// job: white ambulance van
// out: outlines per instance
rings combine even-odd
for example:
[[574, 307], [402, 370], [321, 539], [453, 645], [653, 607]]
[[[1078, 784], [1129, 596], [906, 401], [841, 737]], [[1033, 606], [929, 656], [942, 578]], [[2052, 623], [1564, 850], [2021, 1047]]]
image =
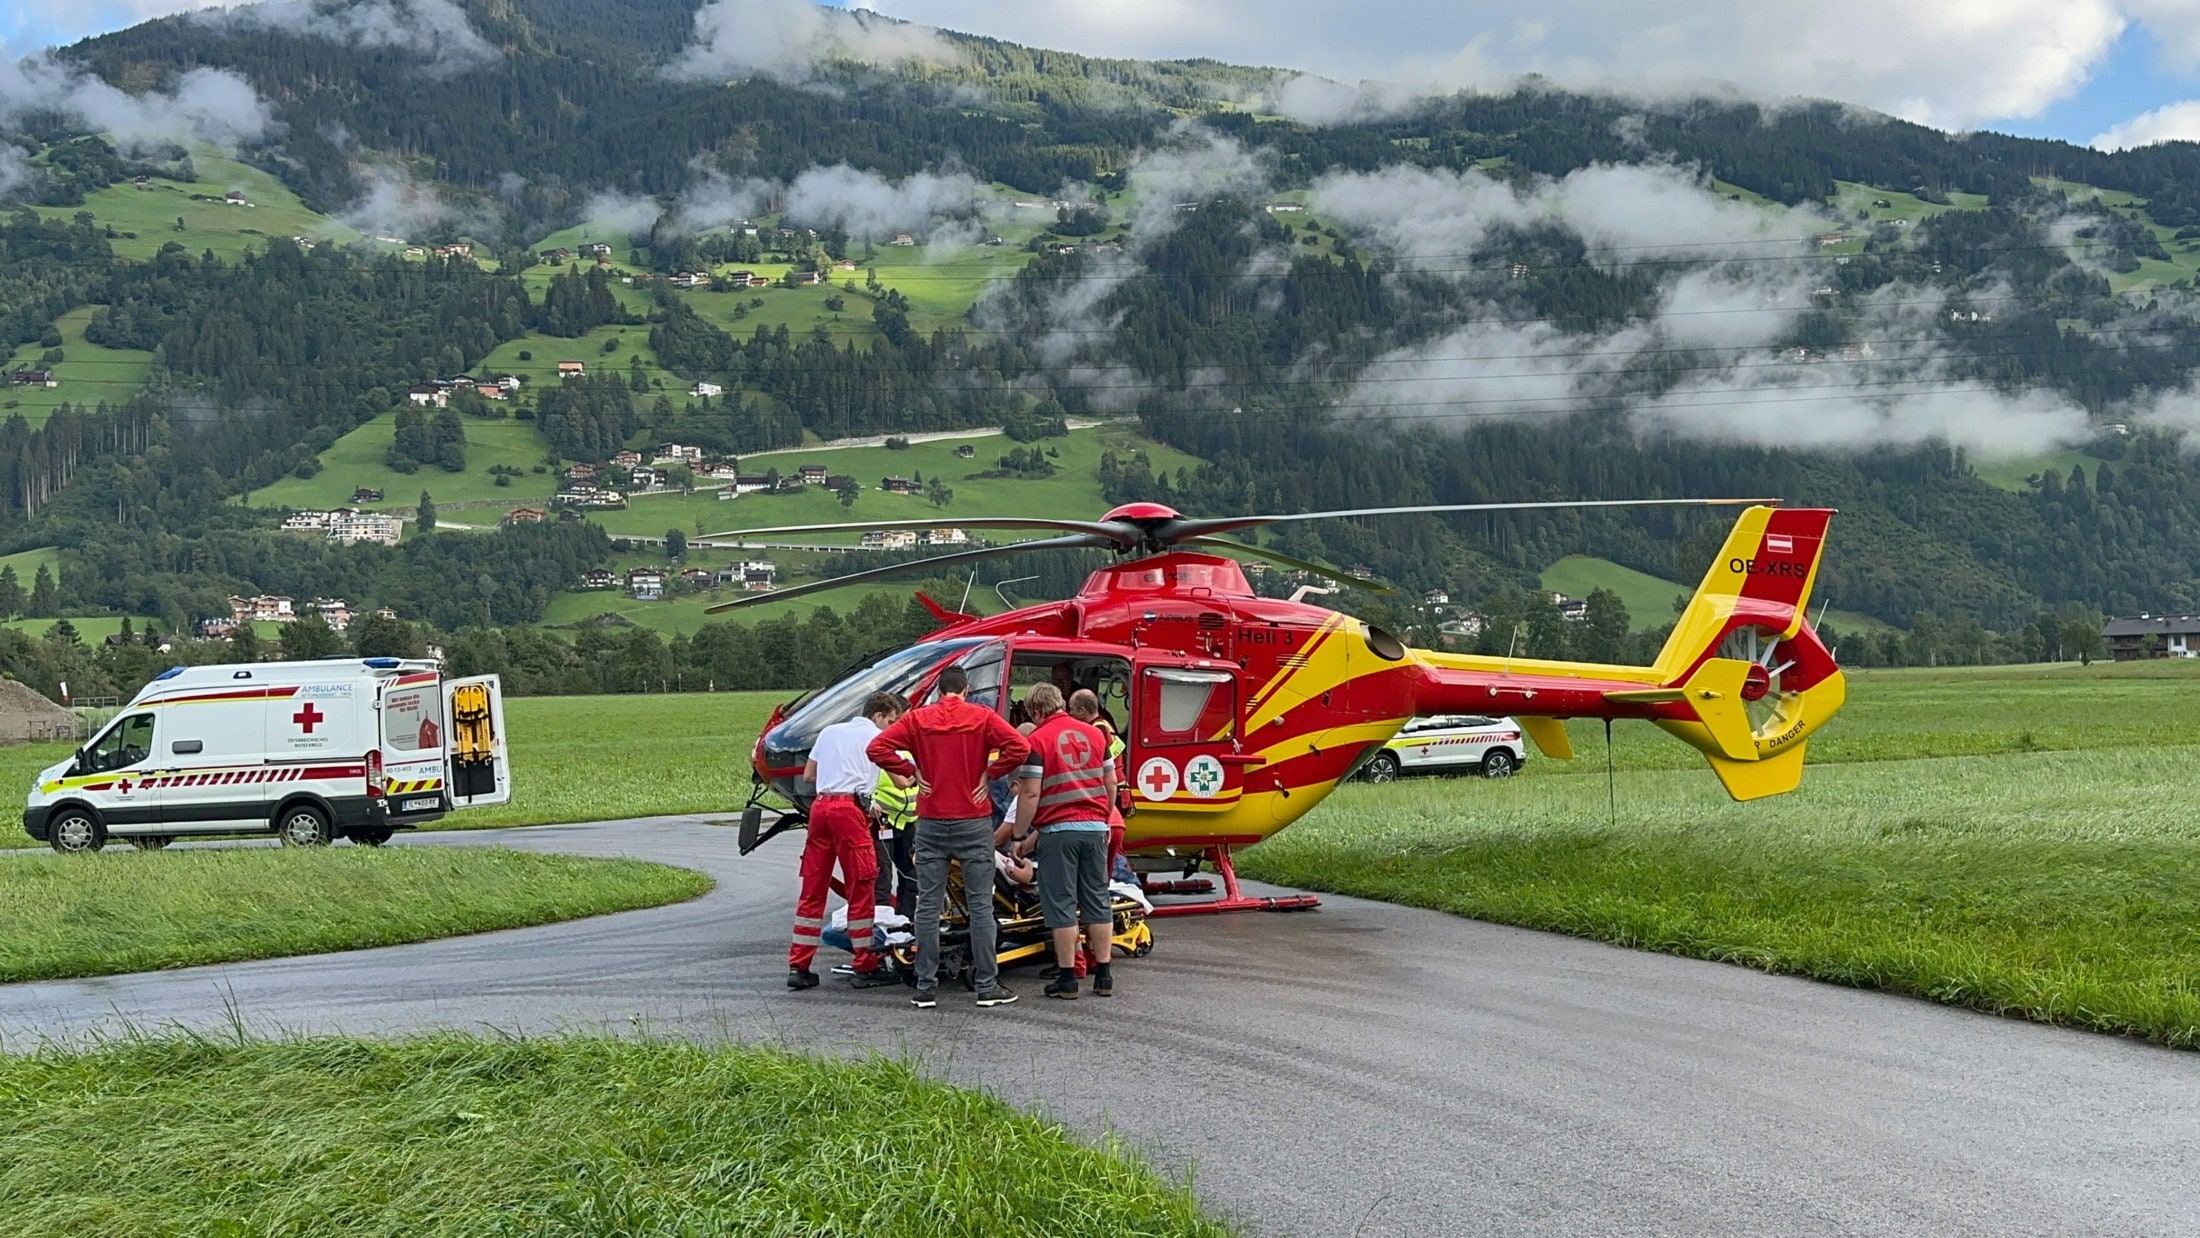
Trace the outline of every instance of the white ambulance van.
[[504, 803], [512, 790], [498, 677], [448, 678], [430, 661], [354, 658], [173, 668], [146, 685], [112, 722], [72, 757], [40, 773], [23, 814], [27, 833], [61, 852], [96, 851], [112, 838], [155, 850], [183, 836], [273, 833], [290, 846], [325, 845], [340, 837], [378, 846], [399, 830], [434, 821], [453, 809]]

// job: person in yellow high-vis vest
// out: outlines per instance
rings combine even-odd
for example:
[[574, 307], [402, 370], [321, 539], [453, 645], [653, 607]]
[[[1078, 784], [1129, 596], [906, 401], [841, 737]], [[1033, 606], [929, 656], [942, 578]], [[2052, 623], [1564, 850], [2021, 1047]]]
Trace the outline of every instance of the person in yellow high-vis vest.
[[915, 785], [905, 788], [897, 786], [889, 775], [882, 772], [873, 791], [872, 802], [877, 860], [876, 903], [893, 907], [906, 916], [912, 911], [915, 891], [911, 832], [915, 822], [918, 791]]

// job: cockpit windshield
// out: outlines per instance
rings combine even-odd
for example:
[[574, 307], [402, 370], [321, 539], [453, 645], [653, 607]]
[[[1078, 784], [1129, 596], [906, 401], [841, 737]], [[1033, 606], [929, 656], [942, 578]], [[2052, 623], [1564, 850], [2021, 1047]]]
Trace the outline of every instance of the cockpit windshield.
[[921, 643], [891, 651], [811, 695], [764, 738], [767, 753], [800, 753], [810, 748], [824, 727], [853, 717], [871, 693], [884, 691], [908, 694], [928, 672], [986, 639], [974, 637]]

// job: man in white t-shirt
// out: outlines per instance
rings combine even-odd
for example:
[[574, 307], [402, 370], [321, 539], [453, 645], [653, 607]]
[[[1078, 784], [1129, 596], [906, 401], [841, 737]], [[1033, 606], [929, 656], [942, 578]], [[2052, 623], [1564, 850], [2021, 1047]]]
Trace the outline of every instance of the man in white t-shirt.
[[873, 903], [877, 866], [867, 801], [881, 773], [866, 755], [866, 746], [901, 714], [900, 699], [884, 691], [869, 696], [859, 717], [824, 728], [813, 745], [805, 773], [815, 791], [800, 870], [801, 888], [793, 925], [787, 986], [797, 991], [816, 987], [821, 982], [811, 969], [823, 930], [833, 868], [838, 863], [849, 906], [846, 928], [854, 950], [853, 986], [860, 989], [897, 984], [898, 979], [874, 947]]

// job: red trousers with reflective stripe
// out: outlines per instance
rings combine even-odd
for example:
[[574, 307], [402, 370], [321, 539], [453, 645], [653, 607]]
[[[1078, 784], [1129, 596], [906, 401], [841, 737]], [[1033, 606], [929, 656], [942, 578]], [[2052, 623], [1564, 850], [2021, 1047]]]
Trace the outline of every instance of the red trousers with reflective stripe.
[[806, 844], [800, 867], [801, 889], [796, 910], [789, 959], [790, 968], [809, 969], [817, 953], [836, 861], [841, 871], [843, 894], [850, 898], [847, 931], [854, 946], [854, 967], [863, 973], [877, 969], [883, 960], [873, 948], [873, 906], [877, 869], [870, 821], [857, 803], [850, 798], [836, 797], [816, 800], [809, 817]]

